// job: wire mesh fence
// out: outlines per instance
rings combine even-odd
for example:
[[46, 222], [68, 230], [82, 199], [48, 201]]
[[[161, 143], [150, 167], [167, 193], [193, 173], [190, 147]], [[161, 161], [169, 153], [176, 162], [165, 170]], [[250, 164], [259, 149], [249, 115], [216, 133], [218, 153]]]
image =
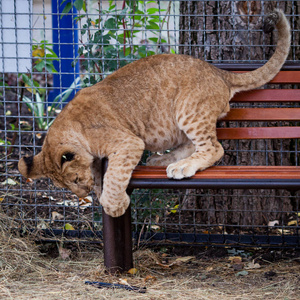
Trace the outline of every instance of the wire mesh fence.
[[[300, 26], [299, 3], [295, 1], [125, 1], [99, 1], [2, 0], [0, 4], [0, 97], [0, 169], [0, 211], [18, 221], [22, 230], [45, 230], [61, 232], [70, 229], [75, 235], [96, 236], [102, 230], [102, 217], [100, 205], [94, 194], [84, 199], [79, 199], [68, 191], [56, 188], [51, 181], [45, 179], [32, 182], [21, 177], [17, 169], [18, 159], [25, 154], [35, 154], [40, 151], [46, 131], [67, 102], [71, 100], [76, 91], [100, 81], [117, 69], [137, 59], [160, 53], [178, 53], [196, 56], [225, 69], [255, 68], [268, 60], [276, 47], [276, 34], [265, 35], [260, 28], [265, 15], [275, 7], [282, 7], [290, 21], [292, 32], [292, 45], [285, 69], [299, 68], [300, 46]], [[283, 236], [289, 238], [292, 244], [298, 243], [300, 216], [299, 194], [281, 190], [136, 190], [132, 196], [132, 221], [137, 241], [160, 240], [186, 241], [196, 243], [223, 243], [226, 235], [233, 244], [278, 244]], [[226, 154], [220, 164], [230, 165], [299, 165], [299, 149], [297, 140], [262, 140], [258, 141], [222, 141]], [[275, 104], [279, 107], [293, 107], [298, 104], [286, 102]], [[251, 105], [235, 103], [235, 107]], [[295, 84], [287, 88], [299, 88]], [[230, 125], [241, 126], [237, 122]], [[267, 122], [258, 125], [268, 126]]]

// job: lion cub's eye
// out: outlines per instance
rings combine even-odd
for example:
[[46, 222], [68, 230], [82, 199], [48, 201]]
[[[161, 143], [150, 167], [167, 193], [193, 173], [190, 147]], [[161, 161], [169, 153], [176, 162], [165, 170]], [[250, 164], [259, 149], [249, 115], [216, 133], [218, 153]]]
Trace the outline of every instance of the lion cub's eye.
[[73, 160], [75, 155], [72, 153], [66, 153], [62, 155], [61, 160], [61, 167], [65, 162], [69, 161], [72, 161]]

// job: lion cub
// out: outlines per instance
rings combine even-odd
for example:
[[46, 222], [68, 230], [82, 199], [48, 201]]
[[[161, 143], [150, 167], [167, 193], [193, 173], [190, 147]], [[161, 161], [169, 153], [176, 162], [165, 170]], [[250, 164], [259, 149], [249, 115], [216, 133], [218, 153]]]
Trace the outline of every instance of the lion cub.
[[[169, 153], [161, 156], [157, 155], [151, 156], [148, 160], [149, 165], [167, 166], [167, 177], [177, 179], [193, 176], [197, 170], [201, 171], [211, 166], [223, 156], [224, 151], [216, 136], [216, 121], [230, 110], [229, 102], [235, 93], [256, 88], [270, 81], [280, 70], [289, 52], [290, 42], [290, 27], [282, 11], [276, 10], [266, 18], [265, 31], [271, 31], [276, 24], [278, 31], [278, 44], [275, 53], [264, 66], [252, 72], [237, 74], [218, 69], [203, 61], [188, 56], [167, 54], [151, 56], [132, 63], [118, 70], [102, 81], [77, 93], [75, 97], [60, 113], [49, 130], [40, 153], [33, 157], [24, 157], [19, 162], [19, 171], [26, 177], [35, 178], [50, 177], [57, 186], [68, 188], [80, 197], [84, 197], [94, 188], [106, 213], [114, 217], [121, 216], [129, 206], [130, 200], [126, 190], [133, 170], [138, 163], [145, 149], [155, 152], [162, 152], [168, 149], [174, 149]], [[102, 193], [97, 166], [105, 156], [110, 161], [104, 178]]]

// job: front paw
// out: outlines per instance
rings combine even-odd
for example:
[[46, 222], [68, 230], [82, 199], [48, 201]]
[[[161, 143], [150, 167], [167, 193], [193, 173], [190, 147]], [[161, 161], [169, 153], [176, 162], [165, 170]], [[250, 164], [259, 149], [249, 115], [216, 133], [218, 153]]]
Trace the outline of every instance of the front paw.
[[188, 161], [184, 159], [172, 164], [170, 164], [167, 168], [167, 176], [170, 178], [177, 179], [181, 179], [195, 175], [195, 172], [196, 174], [198, 168], [194, 165], [192, 160]]
[[113, 199], [113, 197], [103, 193], [100, 198], [100, 203], [104, 209], [105, 213], [112, 217], [119, 217], [123, 215], [129, 206], [130, 202], [130, 198], [126, 193], [123, 195], [118, 195], [118, 199]]

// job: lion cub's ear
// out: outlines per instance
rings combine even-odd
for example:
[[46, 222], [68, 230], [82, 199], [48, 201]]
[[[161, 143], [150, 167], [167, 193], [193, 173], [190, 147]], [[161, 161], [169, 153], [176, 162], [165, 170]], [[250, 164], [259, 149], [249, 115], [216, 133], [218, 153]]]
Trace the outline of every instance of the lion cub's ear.
[[42, 152], [34, 156], [26, 157], [21, 158], [18, 164], [18, 168], [20, 172], [24, 177], [33, 179], [37, 179], [43, 177], [45, 177], [44, 172], [44, 165], [43, 156]]
[[75, 154], [74, 153], [66, 152], [68, 153], [64, 153], [61, 157], [61, 167], [63, 166], [65, 162], [68, 162], [73, 160], [75, 156]]
[[64, 172], [65, 168], [71, 163], [76, 160], [76, 158], [75, 153], [71, 152], [67, 151], [69, 152], [63, 152], [58, 159], [59, 159], [60, 167], [61, 171]]

